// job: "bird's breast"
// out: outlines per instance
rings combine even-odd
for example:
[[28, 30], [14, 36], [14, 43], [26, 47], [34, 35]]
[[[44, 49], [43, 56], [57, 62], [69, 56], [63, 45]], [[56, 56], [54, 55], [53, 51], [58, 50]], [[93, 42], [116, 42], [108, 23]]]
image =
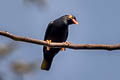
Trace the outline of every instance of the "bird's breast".
[[68, 29], [66, 28], [56, 28], [58, 29], [53, 29], [51, 32], [50, 37], [49, 35], [50, 40], [52, 40], [54, 42], [62, 42], [66, 41], [67, 36], [68, 32]]

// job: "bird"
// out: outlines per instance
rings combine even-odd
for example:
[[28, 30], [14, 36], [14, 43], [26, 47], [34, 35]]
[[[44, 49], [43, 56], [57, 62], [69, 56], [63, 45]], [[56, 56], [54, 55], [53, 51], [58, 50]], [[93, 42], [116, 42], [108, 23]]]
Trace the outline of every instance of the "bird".
[[[68, 35], [68, 31], [69, 25], [74, 24], [78, 24], [77, 19], [76, 21], [76, 17], [71, 14], [67, 15], [62, 16], [55, 20], [50, 22], [48, 25], [48, 26], [45, 33], [44, 40], [45, 41], [48, 43], [55, 42], [66, 42]], [[43, 49], [43, 60], [41, 66], [41, 70], [44, 70], [49, 71], [50, 70], [53, 59], [55, 56], [61, 49], [64, 50], [64, 48], [51, 48], [44, 46]], [[68, 44], [70, 44], [69, 42]]]

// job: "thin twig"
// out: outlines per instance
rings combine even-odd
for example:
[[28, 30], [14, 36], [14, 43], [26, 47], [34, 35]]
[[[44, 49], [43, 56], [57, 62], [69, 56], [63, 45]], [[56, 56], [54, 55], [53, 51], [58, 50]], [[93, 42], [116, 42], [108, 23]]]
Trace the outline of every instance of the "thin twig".
[[77, 49], [81, 50], [79, 49], [86, 50], [111, 50], [109, 51], [114, 50], [120, 50], [120, 44], [107, 45], [103, 44], [72, 44], [68, 45], [67, 43], [55, 43], [53, 42], [49, 44], [45, 41], [31, 38], [18, 36], [11, 34], [5, 31], [0, 31], [0, 35], [10, 38], [16, 41], [26, 42], [35, 44], [47, 46], [57, 48], [64, 48], [62, 47], [67, 48], [73, 49]]

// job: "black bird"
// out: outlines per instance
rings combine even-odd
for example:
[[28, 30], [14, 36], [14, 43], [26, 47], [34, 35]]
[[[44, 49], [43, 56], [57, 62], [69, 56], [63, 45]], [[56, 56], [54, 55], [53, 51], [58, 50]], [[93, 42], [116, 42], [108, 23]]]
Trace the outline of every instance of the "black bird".
[[[50, 22], [48, 25], [45, 35], [44, 40], [50, 43], [51, 42], [65, 42], [67, 40], [68, 34], [68, 26], [71, 24], [78, 24], [78, 22], [76, 20], [75, 16], [71, 15], [65, 15], [55, 20]], [[47, 70], [48, 71], [50, 69], [52, 61], [54, 57], [61, 49], [62, 48], [49, 48], [44, 46], [43, 48], [43, 52], [44, 54], [43, 55], [44, 57], [41, 67], [42, 70]]]

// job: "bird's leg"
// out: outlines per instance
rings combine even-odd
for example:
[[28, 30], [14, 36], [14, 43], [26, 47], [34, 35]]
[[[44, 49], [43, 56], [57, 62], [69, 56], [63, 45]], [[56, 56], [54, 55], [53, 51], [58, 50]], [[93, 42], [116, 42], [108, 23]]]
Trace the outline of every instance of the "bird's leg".
[[[70, 45], [72, 43], [70, 42], [62, 42], [68, 45]], [[61, 51], [65, 51], [65, 48], [61, 48]]]
[[[46, 40], [46, 41], [49, 45], [51, 42], [51, 40]], [[47, 47], [47, 51], [51, 50], [50, 49], [50, 47]]]

